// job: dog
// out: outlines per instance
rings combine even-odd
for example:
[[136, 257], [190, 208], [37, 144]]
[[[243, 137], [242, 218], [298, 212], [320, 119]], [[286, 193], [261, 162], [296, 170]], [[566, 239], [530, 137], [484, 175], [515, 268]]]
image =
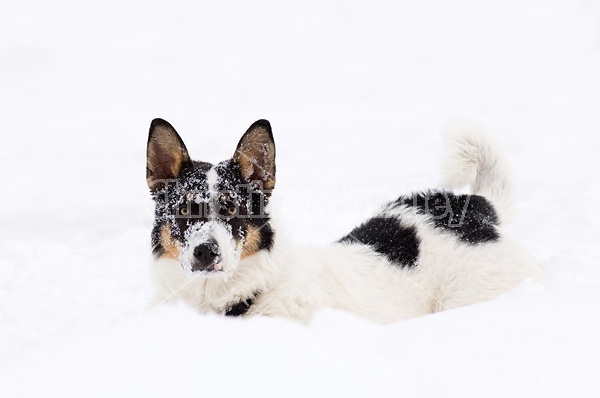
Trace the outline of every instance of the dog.
[[[157, 291], [155, 302], [183, 300], [202, 313], [214, 312], [234, 316], [281, 316], [307, 322], [319, 310], [326, 307], [341, 309], [378, 322], [387, 323], [493, 299], [509, 291], [538, 272], [537, 265], [522, 246], [503, 234], [499, 226], [509, 218], [513, 199], [512, 183], [503, 158], [485, 136], [476, 131], [458, 130], [447, 135], [447, 152], [442, 188], [404, 195], [386, 204], [372, 217], [337, 241], [322, 247], [296, 247], [279, 234], [269, 214], [276, 173], [274, 140], [270, 123], [261, 119], [252, 124], [241, 138], [231, 159], [215, 164], [192, 160], [183, 141], [171, 124], [159, 118], [151, 122], [147, 147], [147, 182], [155, 204], [155, 220], [151, 235], [153, 257], [151, 273]], [[471, 194], [459, 194], [453, 189], [470, 186]]]

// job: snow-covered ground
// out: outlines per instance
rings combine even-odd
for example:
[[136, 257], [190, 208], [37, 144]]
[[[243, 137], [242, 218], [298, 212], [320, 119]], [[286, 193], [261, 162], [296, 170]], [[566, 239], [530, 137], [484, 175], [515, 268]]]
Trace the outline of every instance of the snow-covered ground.
[[[600, 396], [600, 276], [598, 151], [600, 147], [600, 2], [591, 0], [555, 1], [526, 0], [401, 2], [331, 1], [277, 2], [109, 1], [99, 2], [37, 1], [5, 2], [0, 13], [0, 176], [0, 396], [274, 396], [533, 397]], [[242, 132], [257, 118], [268, 118], [273, 125], [278, 153], [278, 218], [296, 242], [324, 244], [341, 236], [384, 201], [410, 190], [434, 186], [439, 178], [442, 123], [452, 118], [469, 118], [482, 122], [506, 149], [520, 190], [520, 217], [508, 229], [528, 246], [548, 273], [542, 284], [528, 283], [495, 301], [384, 326], [331, 310], [323, 311], [308, 326], [281, 319], [228, 319], [197, 314], [182, 305], [166, 305], [146, 311], [152, 289], [147, 274], [152, 207], [145, 183], [145, 147], [150, 119], [156, 117], [168, 119], [182, 134], [193, 158], [215, 162], [230, 157]]]

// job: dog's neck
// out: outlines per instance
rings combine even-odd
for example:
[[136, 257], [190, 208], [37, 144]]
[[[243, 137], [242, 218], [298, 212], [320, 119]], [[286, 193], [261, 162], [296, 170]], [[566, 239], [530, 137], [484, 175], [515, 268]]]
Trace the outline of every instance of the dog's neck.
[[[323, 247], [298, 246], [291, 243], [277, 226], [277, 222], [270, 225], [275, 232], [273, 245], [268, 250], [264, 249], [242, 259], [236, 268], [227, 276], [208, 277], [203, 275], [192, 276], [191, 280], [185, 278], [188, 282], [182, 281], [187, 287], [181, 295], [194, 306], [205, 312], [216, 312], [228, 315], [243, 315], [248, 311], [252, 312], [255, 305], [260, 305], [260, 295], [269, 294], [276, 290], [286, 289], [287, 281], [293, 280], [300, 283], [315, 270], [322, 267], [326, 262], [330, 262], [338, 255], [340, 250], [346, 251], [339, 245], [330, 245]], [[184, 275], [178, 260], [174, 266], [182, 276]]]
[[[233, 293], [235, 300], [228, 302], [225, 311], [225, 315], [242, 315], [246, 313], [253, 303], [263, 292], [267, 292], [275, 286], [282, 273], [286, 272], [288, 267], [288, 262], [295, 258], [294, 254], [299, 248], [292, 245], [282, 234], [280, 229], [275, 226], [271, 225], [274, 231], [274, 240], [272, 245], [268, 250], [264, 249], [256, 253], [241, 260], [238, 266], [234, 271], [227, 279], [223, 281], [223, 291], [227, 285], [226, 289]], [[208, 283], [211, 284], [212, 280]]]

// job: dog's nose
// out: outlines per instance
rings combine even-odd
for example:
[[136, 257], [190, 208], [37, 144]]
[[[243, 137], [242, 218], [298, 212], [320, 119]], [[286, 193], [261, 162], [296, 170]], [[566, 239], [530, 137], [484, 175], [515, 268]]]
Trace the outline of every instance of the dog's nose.
[[196, 247], [193, 252], [194, 256], [194, 264], [192, 264], [192, 271], [212, 271], [215, 269], [214, 265], [218, 259], [219, 255], [219, 251], [217, 243], [213, 241], [201, 244]]

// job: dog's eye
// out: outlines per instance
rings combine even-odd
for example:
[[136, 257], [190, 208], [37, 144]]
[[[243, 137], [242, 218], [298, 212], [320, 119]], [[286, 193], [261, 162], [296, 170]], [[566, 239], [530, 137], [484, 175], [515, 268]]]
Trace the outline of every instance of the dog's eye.
[[179, 209], [179, 214], [183, 216], [188, 216], [190, 213], [190, 209], [187, 207], [183, 207]]
[[229, 200], [224, 200], [221, 205], [222, 212], [221, 214], [228, 216], [233, 216], [237, 213], [237, 209], [236, 204]]

